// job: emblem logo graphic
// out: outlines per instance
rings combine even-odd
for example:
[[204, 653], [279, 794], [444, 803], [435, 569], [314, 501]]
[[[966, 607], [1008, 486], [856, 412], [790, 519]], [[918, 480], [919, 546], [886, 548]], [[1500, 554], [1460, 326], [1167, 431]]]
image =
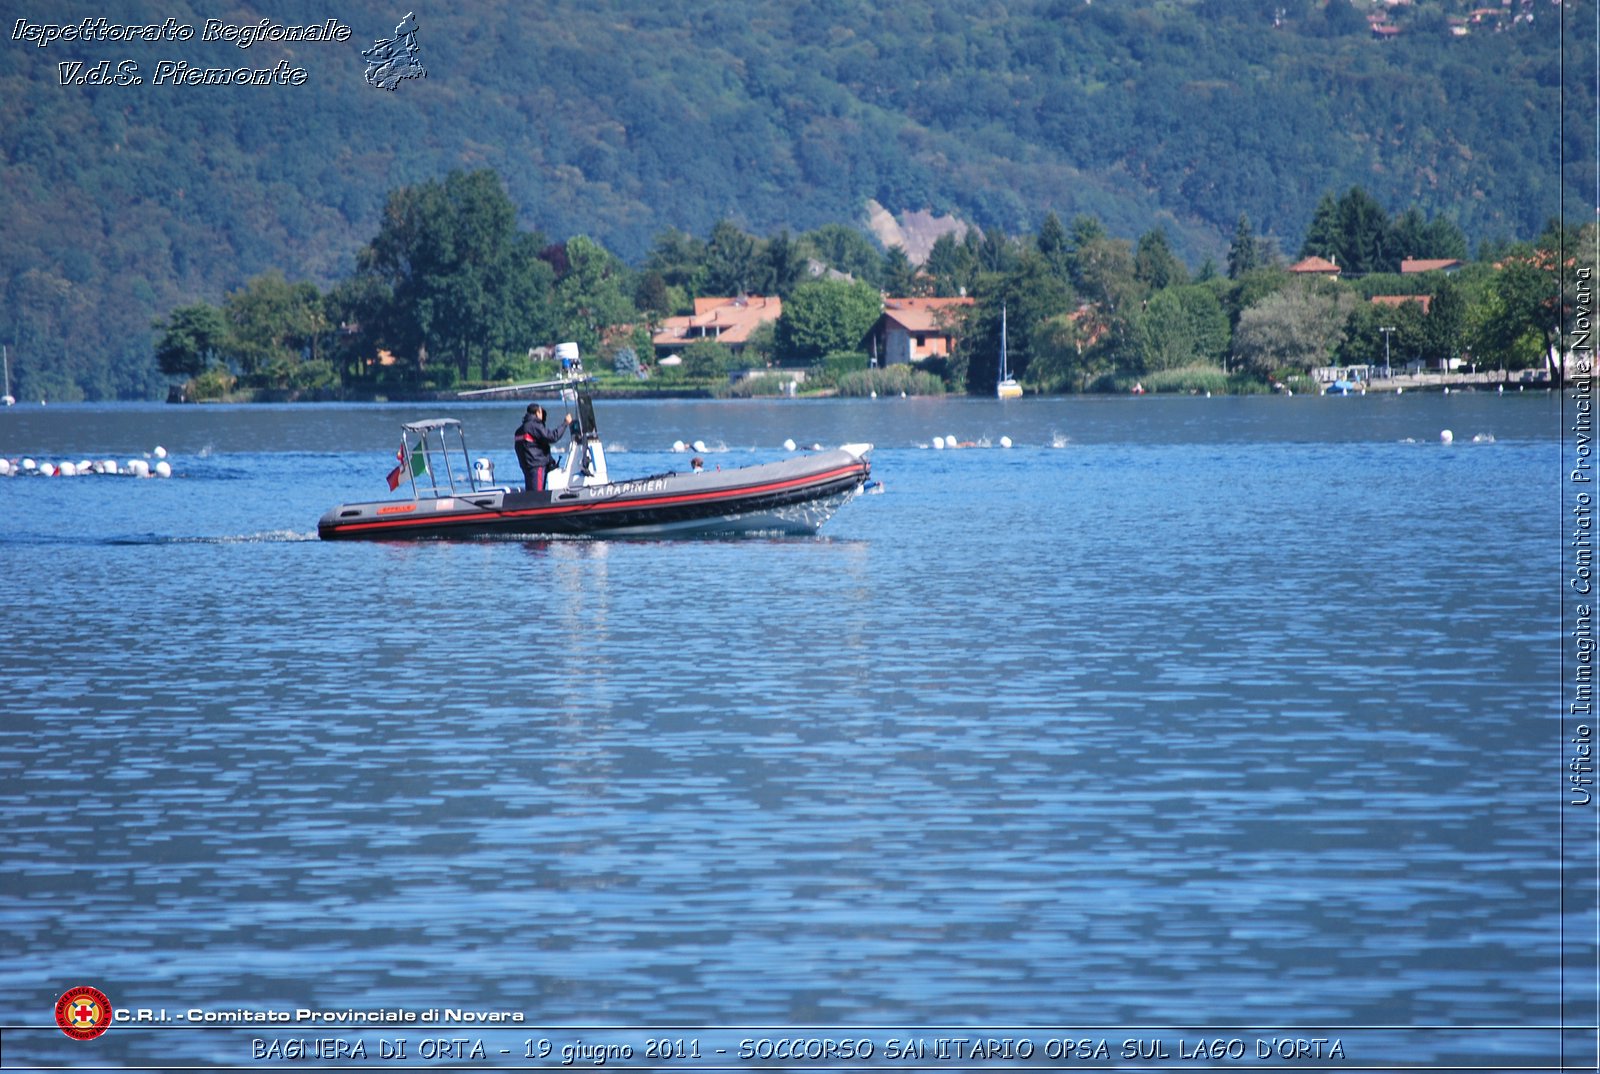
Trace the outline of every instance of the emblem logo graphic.
[[420, 59], [420, 48], [417, 42], [417, 24], [414, 13], [409, 12], [395, 28], [394, 38], [378, 39], [372, 48], [362, 51], [367, 63], [366, 81], [372, 86], [394, 91], [403, 79], [426, 77], [427, 73]]
[[61, 996], [55, 1007], [55, 1016], [58, 1025], [66, 1035], [78, 1040], [90, 1040], [102, 1035], [111, 1024], [113, 1017], [113, 1009], [108, 997], [101, 991], [91, 986], [79, 986], [70, 989]]

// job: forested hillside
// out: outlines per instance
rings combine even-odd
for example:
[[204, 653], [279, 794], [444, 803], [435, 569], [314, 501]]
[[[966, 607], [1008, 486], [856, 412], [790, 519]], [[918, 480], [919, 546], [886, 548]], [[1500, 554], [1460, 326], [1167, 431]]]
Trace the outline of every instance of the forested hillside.
[[[1358, 184], [1392, 214], [1409, 208], [1452, 221], [1472, 244], [1534, 238], [1562, 205], [1589, 219], [1594, 179], [1593, 0], [1518, 0], [1487, 21], [1465, 22], [1476, 3], [1426, 0], [1392, 8], [1378, 35], [1365, 0], [1095, 0], [988, 0], [659, 2], [483, 3], [461, 13], [419, 10], [417, 38], [427, 75], [386, 91], [367, 85], [362, 49], [392, 32], [404, 10], [375, 4], [119, 4], [120, 23], [185, 23], [197, 31], [190, 41], [29, 41], [12, 21], [70, 24], [106, 11], [73, 4], [10, 15], [0, 45], [0, 146], [6, 207], [0, 230], [0, 338], [10, 346], [21, 398], [153, 397], [164, 393], [151, 325], [189, 302], [217, 303], [268, 270], [324, 288], [352, 274], [358, 250], [378, 234], [387, 193], [462, 169], [498, 172], [524, 229], [558, 243], [585, 234], [629, 264], [640, 265], [665, 228], [704, 238], [723, 219], [758, 237], [842, 224], [863, 229], [869, 198], [898, 214], [927, 208], [1006, 234], [1034, 233], [1048, 215], [1097, 218], [1108, 233], [1130, 239], [1161, 227], [1188, 266], [1224, 259], [1240, 214], [1285, 255], [1300, 249], [1320, 199]], [[287, 66], [305, 72], [299, 84], [255, 86], [155, 83], [160, 60], [227, 69]], [[236, 26], [321, 24], [332, 16], [350, 31], [347, 41], [204, 41], [207, 18]], [[63, 63], [136, 65], [141, 84], [63, 84]]]

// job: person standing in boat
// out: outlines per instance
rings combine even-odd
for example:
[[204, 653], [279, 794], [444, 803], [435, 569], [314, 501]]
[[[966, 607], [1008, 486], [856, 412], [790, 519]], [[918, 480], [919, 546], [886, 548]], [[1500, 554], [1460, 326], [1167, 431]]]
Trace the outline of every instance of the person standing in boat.
[[546, 423], [546, 411], [541, 405], [529, 404], [524, 418], [515, 435], [514, 448], [525, 479], [526, 491], [544, 491], [546, 473], [551, 464], [551, 448], [561, 438], [573, 422], [572, 414], [568, 414], [562, 427], [551, 429]]

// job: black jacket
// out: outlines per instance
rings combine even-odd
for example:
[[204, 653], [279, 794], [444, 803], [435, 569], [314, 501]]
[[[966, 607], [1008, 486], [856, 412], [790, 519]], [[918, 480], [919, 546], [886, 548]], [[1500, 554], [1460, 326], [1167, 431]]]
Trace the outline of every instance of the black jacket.
[[567, 425], [562, 425], [552, 428], [540, 422], [533, 414], [529, 413], [524, 418], [515, 435], [515, 449], [518, 455], [531, 461], [544, 462], [549, 460], [552, 446], [566, 433]]

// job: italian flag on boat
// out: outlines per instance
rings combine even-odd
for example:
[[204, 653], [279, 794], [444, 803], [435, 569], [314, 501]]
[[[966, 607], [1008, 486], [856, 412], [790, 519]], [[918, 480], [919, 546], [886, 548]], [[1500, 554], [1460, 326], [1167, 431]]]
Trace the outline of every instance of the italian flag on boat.
[[408, 469], [412, 479], [428, 472], [427, 455], [413, 450], [403, 441], [402, 446], [397, 453], [398, 464], [387, 476], [388, 487], [392, 491], [396, 489]]

